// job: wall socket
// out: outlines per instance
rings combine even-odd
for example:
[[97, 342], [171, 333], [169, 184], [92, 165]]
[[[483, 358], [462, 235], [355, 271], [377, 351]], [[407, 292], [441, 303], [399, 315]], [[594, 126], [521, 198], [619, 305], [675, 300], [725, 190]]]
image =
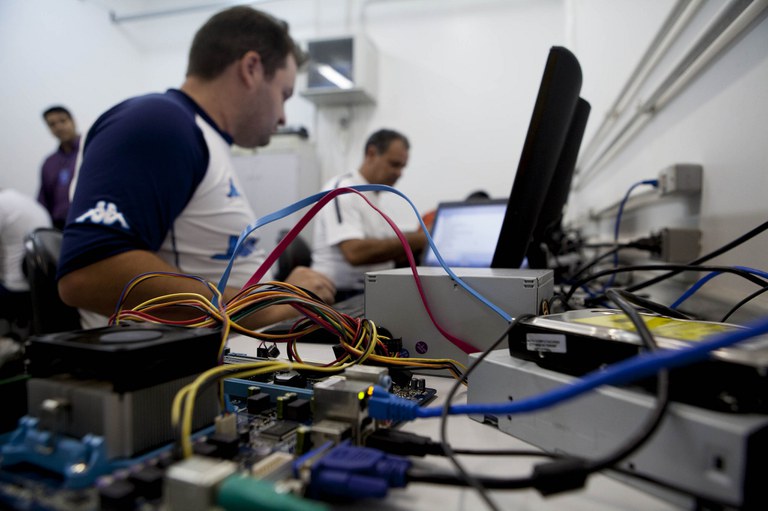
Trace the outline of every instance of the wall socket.
[[658, 254], [658, 258], [666, 262], [677, 263], [686, 263], [695, 259], [700, 255], [701, 247], [701, 231], [697, 229], [673, 228], [665, 228], [655, 234], [659, 239], [660, 250]]
[[678, 194], [700, 194], [702, 189], [702, 166], [695, 164], [675, 164], [660, 171], [658, 178], [659, 183], [658, 187], [661, 195]]

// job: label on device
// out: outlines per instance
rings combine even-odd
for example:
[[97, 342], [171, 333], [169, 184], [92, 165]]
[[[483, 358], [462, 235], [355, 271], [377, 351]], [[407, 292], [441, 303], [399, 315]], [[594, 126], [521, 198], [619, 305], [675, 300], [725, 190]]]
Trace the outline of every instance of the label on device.
[[558, 353], [566, 353], [567, 351], [565, 335], [559, 334], [529, 333], [526, 337], [526, 346], [529, 351], [549, 352]]

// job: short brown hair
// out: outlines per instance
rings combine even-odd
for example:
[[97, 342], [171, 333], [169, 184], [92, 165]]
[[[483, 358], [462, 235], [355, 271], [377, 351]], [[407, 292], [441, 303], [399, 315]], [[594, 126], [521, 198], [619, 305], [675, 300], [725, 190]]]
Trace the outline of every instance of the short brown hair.
[[47, 116], [54, 113], [60, 113], [64, 114], [72, 120], [72, 115], [68, 109], [61, 105], [55, 105], [48, 108], [44, 111], [42, 115], [44, 120], [47, 120]]
[[364, 156], [367, 152], [369, 147], [374, 147], [378, 155], [379, 154], [383, 154], [388, 150], [391, 143], [396, 140], [400, 140], [404, 144], [406, 149], [410, 149], [410, 143], [406, 136], [396, 131], [389, 129], [380, 129], [369, 136], [364, 147]]
[[238, 60], [248, 51], [255, 51], [260, 55], [266, 79], [272, 78], [277, 70], [285, 66], [287, 56], [292, 53], [299, 67], [306, 59], [305, 55], [288, 33], [288, 24], [270, 15], [247, 6], [237, 6], [219, 12], [209, 19], [197, 32], [190, 47], [187, 75], [209, 80], [217, 77], [232, 63]]

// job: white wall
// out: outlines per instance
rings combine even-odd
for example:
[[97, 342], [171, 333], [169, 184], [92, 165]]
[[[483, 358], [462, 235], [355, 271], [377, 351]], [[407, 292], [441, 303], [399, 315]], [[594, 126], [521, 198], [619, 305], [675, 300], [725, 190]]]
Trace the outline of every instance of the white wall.
[[71, 0], [60, 1], [48, 0], [5, 0], [0, 3], [0, 67], [3, 77], [0, 81], [0, 94], [5, 121], [0, 144], [0, 186], [13, 187], [30, 194], [36, 193], [39, 182], [39, 170], [44, 157], [55, 149], [57, 142], [50, 134], [41, 116], [43, 110], [54, 104], [63, 104], [72, 110], [79, 128], [89, 125], [105, 109], [127, 95], [136, 93], [141, 68], [139, 55], [111, 24], [102, 9], [90, 3]]
[[482, 188], [499, 197], [508, 195], [549, 46], [564, 44], [564, 13], [561, 1], [522, 1], [513, 2], [380, 2], [371, 4], [366, 11], [364, 29], [379, 52], [380, 68], [379, 95], [376, 107], [356, 107], [352, 121], [346, 130], [335, 123], [339, 109], [324, 109], [319, 116], [318, 131], [323, 140], [341, 139], [346, 145], [323, 144], [324, 150], [335, 149], [347, 157], [335, 158], [334, 174], [359, 166], [364, 140], [371, 131], [383, 125], [403, 131], [412, 141], [411, 159], [398, 186], [422, 209], [429, 209], [442, 200], [461, 200], [472, 190]]
[[[424, 211], [442, 201], [462, 198], [470, 191], [482, 187], [496, 196], [508, 195], [549, 46], [565, 45], [578, 56], [584, 75], [582, 94], [593, 106], [585, 140], [589, 139], [675, 1], [669, 0], [275, 0], [258, 3], [259, 7], [287, 20], [298, 40], [362, 32], [379, 51], [379, 94], [376, 106], [317, 108], [298, 95], [288, 103], [288, 123], [307, 126], [316, 145], [323, 178], [358, 166], [364, 138], [382, 125], [399, 129], [412, 139], [411, 163], [398, 187]], [[39, 163], [56, 146], [39, 115], [48, 104], [63, 103], [71, 108], [83, 130], [105, 109], [126, 96], [178, 86], [183, 79], [187, 49], [195, 30], [215, 11], [211, 9], [139, 21], [111, 23], [108, 9], [124, 14], [194, 4], [211, 4], [210, 0], [0, 0], [1, 94], [6, 127], [0, 141], [0, 186], [11, 186], [31, 194], [37, 190]], [[572, 196], [568, 217], [578, 219], [619, 199], [630, 184], [676, 162], [692, 162], [704, 165], [705, 190], [698, 208], [649, 217], [637, 225], [696, 224], [704, 231], [704, 250], [709, 250], [756, 225], [767, 216], [764, 127], [768, 112], [765, 88], [768, 78], [768, 23], [764, 20], [651, 122], [625, 150], [605, 165], [591, 182]], [[758, 241], [723, 261], [761, 266], [767, 243]], [[712, 15], [724, 2], [704, 2], [703, 15]], [[732, 296], [743, 296], [743, 286], [729, 287]], [[412, 222], [411, 213], [402, 210], [398, 217]]]
[[[288, 20], [296, 37], [302, 39], [361, 31], [371, 39], [379, 51], [379, 99], [376, 107], [324, 108], [318, 111], [306, 100], [297, 96], [288, 103], [289, 124], [305, 124], [318, 144], [323, 175], [328, 176], [358, 166], [365, 136], [383, 125], [404, 131], [413, 141], [412, 160], [399, 187], [424, 210], [442, 200], [463, 198], [468, 191], [482, 187], [501, 197], [509, 192], [547, 51], [551, 45], [568, 45], [574, 7], [562, 0], [411, 0], [363, 1], [331, 0], [287, 0], [261, 3], [260, 7]], [[0, 164], [23, 172], [3, 173], [3, 183], [31, 193], [37, 186], [37, 171], [42, 158], [56, 145], [39, 117], [42, 110], [54, 102], [70, 106], [83, 130], [106, 108], [126, 96], [179, 85], [183, 78], [187, 49], [193, 33], [214, 11], [203, 10], [143, 20], [111, 23], [107, 9], [111, 7], [119, 15], [196, 3], [175, 1], [135, 2], [101, 0], [5, 0], [0, 3], [0, 40], [5, 48], [19, 48], [16, 52], [3, 51], [0, 63], [7, 78], [1, 85], [8, 122], [7, 134], [0, 141]], [[631, 1], [609, 2], [630, 9], [636, 35], [612, 51], [639, 54], [671, 0], [654, 0], [640, 10]], [[616, 88], [628, 65], [619, 66], [610, 80], [590, 80], [589, 59], [572, 48], [585, 63], [585, 92], [600, 82], [599, 93]], [[615, 8], [605, 18], [576, 21], [613, 31], [623, 12]], [[347, 128], [340, 127], [341, 116], [351, 120]]]
[[[697, 163], [703, 166], [703, 188], [701, 198], [696, 200], [672, 199], [652, 201], [628, 216], [626, 224], [622, 221], [622, 237], [644, 236], [651, 230], [666, 226], [694, 227], [702, 230], [702, 253], [708, 253], [768, 220], [768, 202], [764, 199], [768, 186], [768, 147], [764, 130], [768, 117], [768, 22], [763, 14], [754, 28], [736, 41], [676, 98], [654, 116], [621, 152], [596, 169], [581, 187], [572, 194], [569, 215], [576, 223], [584, 224], [590, 211], [599, 211], [614, 202], [637, 180], [656, 177], [659, 171], [675, 163]], [[759, 288], [736, 277], [720, 276], [695, 295], [692, 308], [718, 319], [732, 305]], [[648, 94], [724, 7], [725, 2], [707, 2], [694, 19], [690, 29], [670, 51], [670, 57], [650, 79], [647, 88], [638, 95], [638, 103], [648, 98]], [[763, 234], [743, 246], [713, 260], [711, 264], [747, 266], [765, 270], [768, 236]], [[764, 295], [739, 317], [768, 312], [768, 300]], [[602, 227], [603, 235], [612, 230], [614, 221], [611, 215]], [[672, 299], [679, 295], [679, 288], [669, 292]]]

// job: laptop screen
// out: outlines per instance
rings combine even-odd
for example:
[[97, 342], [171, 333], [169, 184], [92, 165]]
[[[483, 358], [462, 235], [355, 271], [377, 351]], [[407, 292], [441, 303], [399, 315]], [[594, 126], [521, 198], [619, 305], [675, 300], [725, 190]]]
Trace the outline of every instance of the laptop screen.
[[[445, 202], [438, 205], [431, 233], [435, 245], [449, 267], [490, 267], [493, 257], [507, 206], [507, 199], [495, 200], [452, 202]], [[432, 249], [428, 248], [424, 252], [421, 265], [426, 266], [440, 266]]]

